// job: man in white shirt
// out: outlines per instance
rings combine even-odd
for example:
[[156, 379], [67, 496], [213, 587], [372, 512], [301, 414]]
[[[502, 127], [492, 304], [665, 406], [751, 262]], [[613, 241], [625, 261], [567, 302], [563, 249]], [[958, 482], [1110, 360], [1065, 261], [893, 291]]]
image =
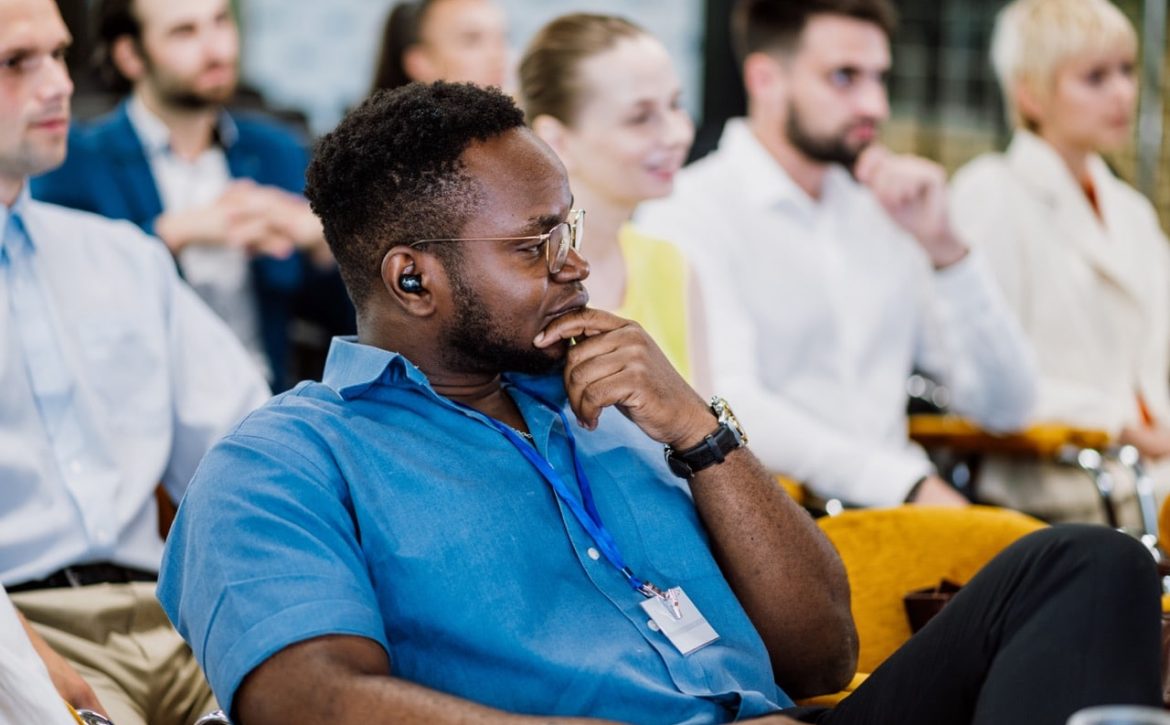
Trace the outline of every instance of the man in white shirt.
[[65, 156], [72, 86], [63, 62], [70, 36], [52, 0], [0, 0], [0, 482], [0, 581], [26, 619], [29, 635], [58, 690], [73, 705], [107, 711], [119, 725], [143, 723], [187, 725], [214, 704], [199, 668], [156, 602], [153, 589], [162, 551], [157, 494], [178, 502], [205, 450], [236, 421], [268, 397], [265, 382], [229, 329], [179, 280], [166, 249], [133, 226], [30, 199], [27, 176], [58, 166]]
[[680, 173], [672, 198], [644, 206], [638, 220], [645, 231], [676, 242], [691, 255], [704, 285], [715, 388], [733, 400], [765, 465], [805, 482], [817, 494], [871, 507], [903, 502], [961, 505], [967, 500], [936, 475], [924, 453], [907, 439], [905, 380], [916, 366], [949, 385], [955, 408], [991, 429], [1011, 429], [1025, 422], [1033, 399], [1034, 363], [1017, 324], [998, 296], [981, 259], [956, 235], [947, 217], [944, 171], [924, 159], [895, 155], [873, 142], [889, 110], [885, 87], [895, 10], [886, 0], [785, 2], [781, 0], [747, 0], [737, 7], [733, 27], [749, 100], [748, 118], [729, 121], [717, 151]]

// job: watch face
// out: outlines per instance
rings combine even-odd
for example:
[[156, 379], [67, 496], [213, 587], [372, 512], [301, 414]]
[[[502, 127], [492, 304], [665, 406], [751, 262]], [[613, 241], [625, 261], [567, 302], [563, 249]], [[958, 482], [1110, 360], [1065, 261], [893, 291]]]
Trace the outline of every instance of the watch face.
[[745, 445], [749, 442], [746, 434], [727, 401], [715, 395], [711, 401], [711, 408], [715, 413], [720, 423], [726, 423], [729, 427], [736, 435], [741, 445]]

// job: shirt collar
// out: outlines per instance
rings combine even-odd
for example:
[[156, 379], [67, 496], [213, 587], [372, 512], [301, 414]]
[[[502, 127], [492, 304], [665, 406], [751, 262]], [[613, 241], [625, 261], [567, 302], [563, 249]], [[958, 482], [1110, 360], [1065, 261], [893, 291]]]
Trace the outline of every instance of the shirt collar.
[[[32, 238], [27, 231], [27, 214], [31, 200], [29, 185], [26, 179], [18, 196], [11, 206], [0, 205], [0, 256], [7, 256], [8, 244], [21, 243], [30, 250], [35, 249]], [[22, 233], [13, 235], [8, 233], [8, 228], [10, 220], [13, 216], [17, 216]]]
[[[438, 398], [426, 376], [418, 367], [398, 353], [358, 342], [355, 336], [333, 338], [327, 358], [322, 382], [347, 401], [360, 398], [373, 387], [380, 386], [396, 387], [414, 385], [425, 389]], [[560, 407], [567, 399], [562, 376], [558, 373], [538, 375], [505, 373], [503, 377], [505, 385], [516, 386]]]
[[[127, 115], [149, 157], [170, 152], [170, 130], [162, 120], [148, 108], [138, 95], [132, 95], [127, 104]], [[238, 127], [227, 112], [220, 110], [216, 125], [213, 131], [213, 141], [225, 150], [229, 149], [238, 139]]]
[[[812, 211], [818, 207], [819, 202], [808, 195], [791, 177], [754, 134], [744, 118], [735, 118], [727, 122], [719, 142], [718, 151], [733, 158], [737, 173], [744, 182], [739, 186], [747, 202], [757, 207], [768, 208], [784, 205]], [[851, 186], [852, 178], [848, 171], [839, 165], [832, 164], [825, 177], [822, 200], [841, 190], [842, 185]]]

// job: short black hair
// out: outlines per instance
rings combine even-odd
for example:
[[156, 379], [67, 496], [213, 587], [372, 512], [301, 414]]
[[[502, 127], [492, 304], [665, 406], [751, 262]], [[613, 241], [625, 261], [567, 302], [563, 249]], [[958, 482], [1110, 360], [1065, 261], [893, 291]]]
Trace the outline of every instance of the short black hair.
[[[376, 92], [346, 116], [335, 129], [320, 140], [307, 171], [306, 197], [323, 224], [324, 232], [354, 304], [360, 309], [380, 280], [381, 259], [391, 247], [424, 239], [457, 237], [475, 206], [479, 194], [460, 157], [474, 141], [486, 141], [524, 125], [524, 117], [511, 98], [496, 89], [440, 81], [432, 84], [415, 83]], [[437, 253], [454, 253], [458, 245], [433, 245]]]
[[94, 65], [101, 80], [108, 90], [120, 94], [128, 93], [132, 88], [131, 82], [123, 76], [113, 60], [113, 46], [120, 37], [128, 35], [140, 46], [142, 29], [140, 21], [135, 13], [134, 0], [98, 0], [93, 9], [93, 26], [96, 30], [94, 53]]
[[881, 28], [888, 37], [892, 37], [897, 25], [897, 12], [891, 0], [740, 0], [733, 10], [731, 26], [732, 46], [740, 66], [748, 55], [758, 52], [789, 52], [793, 50], [810, 18], [817, 15], [838, 15], [873, 23]]

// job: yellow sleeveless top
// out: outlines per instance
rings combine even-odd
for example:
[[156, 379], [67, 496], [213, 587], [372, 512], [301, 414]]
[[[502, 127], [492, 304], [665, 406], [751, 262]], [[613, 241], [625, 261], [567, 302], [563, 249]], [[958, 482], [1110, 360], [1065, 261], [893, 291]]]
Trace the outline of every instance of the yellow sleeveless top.
[[619, 241], [627, 272], [625, 295], [621, 307], [614, 312], [618, 315], [638, 322], [656, 342], [679, 373], [689, 382], [693, 382], [690, 357], [689, 308], [688, 294], [689, 280], [688, 265], [682, 253], [670, 243], [643, 235], [627, 223], [622, 228], [619, 234]]

